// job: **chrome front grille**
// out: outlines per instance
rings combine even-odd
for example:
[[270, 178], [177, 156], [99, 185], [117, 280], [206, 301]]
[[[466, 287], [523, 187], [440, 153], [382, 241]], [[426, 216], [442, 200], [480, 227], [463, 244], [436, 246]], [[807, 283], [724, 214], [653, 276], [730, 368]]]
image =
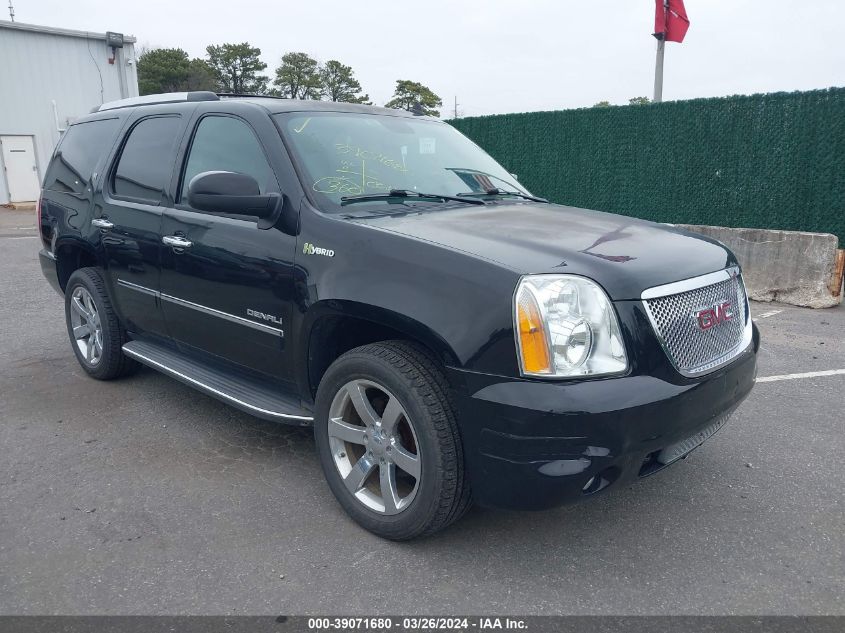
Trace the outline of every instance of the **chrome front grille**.
[[[643, 293], [643, 301], [657, 335], [675, 367], [685, 376], [697, 376], [712, 370], [728, 362], [745, 349], [750, 340], [751, 326], [745, 290], [738, 269], [732, 268], [720, 272], [651, 289]], [[727, 309], [729, 318], [708, 320], [707, 315], [702, 316], [702, 311], [715, 310], [723, 304], [731, 304]]]

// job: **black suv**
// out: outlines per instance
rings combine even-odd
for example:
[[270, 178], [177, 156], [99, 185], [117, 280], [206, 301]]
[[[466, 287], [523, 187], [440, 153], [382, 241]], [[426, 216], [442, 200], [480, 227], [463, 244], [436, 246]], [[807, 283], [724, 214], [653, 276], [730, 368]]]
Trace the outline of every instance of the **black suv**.
[[512, 175], [448, 124], [426, 117], [377, 107], [194, 92], [144, 97], [106, 104], [69, 127], [51, 159], [39, 207], [42, 271], [63, 296], [71, 345], [83, 370], [96, 379], [115, 379], [145, 364], [258, 417], [313, 427], [320, 460], [331, 491], [356, 522], [385, 538], [404, 539], [435, 532], [461, 516], [473, 501], [489, 506], [536, 510], [585, 498], [612, 486], [652, 474], [686, 455], [719, 429], [754, 384], [759, 342], [735, 256], [718, 242], [657, 223], [551, 204], [532, 195]]

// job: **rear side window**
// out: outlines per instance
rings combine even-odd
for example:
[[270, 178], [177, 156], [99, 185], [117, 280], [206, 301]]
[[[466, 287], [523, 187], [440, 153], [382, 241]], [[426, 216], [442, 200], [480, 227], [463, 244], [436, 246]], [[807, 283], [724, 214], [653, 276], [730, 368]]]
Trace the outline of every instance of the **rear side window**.
[[182, 181], [181, 201], [186, 201], [189, 182], [198, 174], [207, 171], [230, 171], [252, 176], [258, 182], [261, 195], [278, 189], [274, 174], [252, 129], [244, 122], [235, 118], [224, 116], [207, 116], [201, 120], [192, 142]]
[[81, 123], [70, 126], [64, 134], [48, 169], [45, 181], [45, 189], [80, 194], [84, 192], [89, 183], [100, 160], [110, 149], [120, 124], [119, 120], [114, 118]]
[[114, 172], [112, 190], [114, 195], [149, 204], [158, 205], [161, 201], [162, 194], [170, 180], [174, 154], [181, 122], [178, 117], [152, 117], [141, 121], [132, 128], [123, 149]]

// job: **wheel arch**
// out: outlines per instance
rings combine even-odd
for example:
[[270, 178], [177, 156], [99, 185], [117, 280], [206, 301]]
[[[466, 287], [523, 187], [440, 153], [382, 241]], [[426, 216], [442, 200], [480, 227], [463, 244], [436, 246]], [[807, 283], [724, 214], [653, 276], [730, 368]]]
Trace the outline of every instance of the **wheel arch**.
[[298, 354], [298, 381], [303, 392], [313, 400], [320, 382], [328, 367], [343, 353], [361, 345], [386, 340], [402, 340], [412, 342], [426, 349], [433, 358], [444, 365], [456, 365], [459, 361], [456, 353], [446, 340], [428, 326], [405, 315], [388, 309], [353, 301], [327, 300], [313, 305], [305, 316], [302, 326], [302, 344]]
[[56, 262], [58, 282], [63, 292], [71, 275], [78, 269], [86, 267], [95, 267], [100, 265], [100, 260], [94, 248], [86, 242], [75, 239], [67, 239], [56, 243], [54, 251]]

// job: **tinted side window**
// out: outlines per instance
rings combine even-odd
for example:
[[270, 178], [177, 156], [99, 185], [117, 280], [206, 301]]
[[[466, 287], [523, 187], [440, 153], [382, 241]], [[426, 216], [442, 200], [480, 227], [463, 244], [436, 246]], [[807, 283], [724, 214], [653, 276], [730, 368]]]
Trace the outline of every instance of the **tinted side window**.
[[110, 149], [120, 124], [119, 119], [105, 119], [71, 125], [64, 134], [49, 167], [45, 180], [45, 189], [81, 194], [85, 191], [99, 161]]
[[252, 129], [241, 120], [223, 116], [209, 116], [201, 119], [193, 140], [183, 176], [181, 200], [186, 200], [189, 183], [194, 176], [205, 171], [229, 171], [249, 175], [256, 179], [259, 185], [261, 194], [277, 190], [278, 186], [274, 174]]
[[125, 144], [113, 176], [113, 193], [118, 196], [128, 198], [150, 204], [160, 204], [162, 194], [170, 180], [173, 156], [177, 142], [177, 136], [181, 123], [179, 117], [155, 117], [142, 120], [133, 127]]

